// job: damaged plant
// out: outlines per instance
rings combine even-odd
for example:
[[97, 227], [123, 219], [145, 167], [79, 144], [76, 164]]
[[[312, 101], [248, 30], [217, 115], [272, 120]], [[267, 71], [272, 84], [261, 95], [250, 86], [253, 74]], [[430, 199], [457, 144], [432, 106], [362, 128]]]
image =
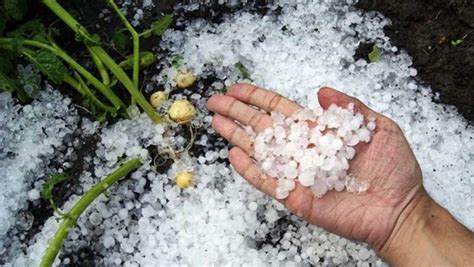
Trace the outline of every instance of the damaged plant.
[[[156, 124], [162, 122], [162, 118], [139, 90], [140, 69], [152, 64], [155, 60], [155, 55], [147, 51], [140, 51], [140, 38], [147, 38], [152, 35], [159, 36], [171, 25], [172, 19], [171, 15], [165, 15], [159, 20], [152, 23], [150, 28], [141, 33], [137, 32], [128, 21], [114, 0], [107, 0], [108, 5], [114, 10], [132, 37], [133, 45], [133, 54], [120, 61], [113, 58], [105, 49], [98, 35], [92, 34], [55, 0], [42, 0], [42, 3], [46, 6], [75, 33], [75, 39], [83, 44], [92, 62], [96, 68], [97, 78], [93, 72], [82, 65], [71, 55], [57, 44], [54, 39], [59, 33], [55, 27], [47, 27], [38, 20], [29, 21], [10, 31], [4, 33], [7, 24], [13, 21], [20, 22], [26, 14], [27, 0], [7, 0], [0, 9], [0, 91], [8, 91], [14, 94], [20, 101], [25, 103], [34, 98], [41, 79], [37, 77], [40, 72], [51, 82], [59, 86], [66, 84], [76, 90], [88, 104], [87, 106], [99, 121], [119, 115], [126, 118], [131, 107], [138, 105]], [[82, 196], [72, 208], [67, 212], [60, 211], [54, 201], [52, 191], [55, 185], [70, 178], [65, 172], [53, 175], [45, 184], [42, 191], [42, 196], [60, 217], [62, 221], [55, 235], [51, 241], [41, 261], [40, 266], [52, 266], [70, 229], [75, 225], [77, 220], [92, 202], [120, 179], [139, 168], [142, 164], [139, 158], [131, 158], [113, 172], [105, 177]], [[28, 70], [34, 74], [29, 85], [23, 84], [24, 77], [19, 77], [19, 72], [14, 68], [14, 64], [18, 57], [30, 61], [37, 71]], [[115, 87], [122, 85], [130, 95], [131, 103], [127, 104], [117, 95]], [[127, 45], [127, 39], [122, 36], [123, 46]], [[131, 79], [127, 72], [129, 69], [132, 73]]]
[[[74, 31], [76, 40], [84, 44], [87, 51], [99, 74], [100, 78], [98, 78], [64, 50], [54, 41], [54, 37], [58, 32], [54, 27], [46, 27], [38, 20], [26, 22], [14, 30], [2, 35], [0, 39], [0, 52], [2, 57], [0, 61], [0, 91], [13, 91], [21, 101], [25, 102], [34, 96], [34, 92], [26, 92], [15, 77], [17, 76], [12, 62], [19, 55], [34, 64], [52, 83], [58, 85], [67, 84], [73, 88], [95, 108], [100, 110], [101, 118], [105, 118], [108, 114], [114, 117], [118, 114], [127, 117], [127, 105], [118, 97], [113, 88], [119, 83], [128, 91], [132, 100], [130, 105], [138, 105], [154, 122], [161, 123], [161, 118], [139, 90], [139, 78], [140, 68], [150, 65], [155, 59], [153, 52], [140, 52], [140, 38], [146, 38], [153, 34], [160, 35], [170, 26], [172, 19], [169, 14], [152, 24], [151, 28], [139, 33], [132, 27], [116, 4], [113, 0], [107, 1], [120, 18], [131, 35], [133, 42], [133, 54], [121, 62], [111, 57], [104, 48], [98, 35], [89, 33], [78, 21], [55, 0], [43, 0], [42, 2], [70, 28]], [[3, 13], [9, 12], [16, 18], [21, 18], [26, 11], [18, 7], [15, 13], [12, 7]], [[5, 25], [11, 17], [1, 16], [0, 21], [0, 32], [6, 28], [1, 25]], [[23, 0], [8, 0], [14, 5], [22, 6]], [[132, 79], [128, 75], [126, 69], [132, 69]], [[101, 94], [96, 95], [95, 90]]]

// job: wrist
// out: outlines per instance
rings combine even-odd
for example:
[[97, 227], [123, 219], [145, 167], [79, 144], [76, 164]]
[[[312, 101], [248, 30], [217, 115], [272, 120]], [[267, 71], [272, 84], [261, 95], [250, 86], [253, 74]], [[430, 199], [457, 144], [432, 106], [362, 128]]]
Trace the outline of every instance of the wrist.
[[471, 258], [469, 249], [474, 245], [474, 234], [457, 222], [447, 211], [432, 200], [423, 189], [404, 210], [400, 216], [388, 240], [377, 253], [393, 266], [446, 266], [465, 265]]
[[425, 240], [425, 234], [427, 226], [427, 212], [433, 205], [433, 201], [423, 189], [413, 199], [410, 203], [408, 203], [400, 215], [389, 237], [383, 246], [378, 250], [378, 254], [392, 265], [396, 266], [405, 265], [414, 265], [418, 259], [424, 254], [420, 251], [416, 251], [422, 242], [424, 247], [426, 247]]

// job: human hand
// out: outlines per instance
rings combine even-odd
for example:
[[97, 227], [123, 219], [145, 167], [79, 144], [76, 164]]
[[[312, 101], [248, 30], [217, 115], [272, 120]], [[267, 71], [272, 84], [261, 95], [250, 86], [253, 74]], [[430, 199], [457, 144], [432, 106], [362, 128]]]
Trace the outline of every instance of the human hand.
[[[282, 203], [292, 212], [313, 224], [345, 237], [368, 243], [376, 249], [379, 255], [395, 265], [462, 264], [469, 262], [469, 249], [474, 246], [474, 235], [456, 221], [448, 212], [432, 201], [422, 186], [422, 175], [420, 167], [401, 129], [390, 119], [372, 110], [356, 99], [330, 88], [322, 88], [318, 93], [319, 104], [325, 109], [332, 104], [345, 108], [350, 103], [355, 104], [355, 110], [362, 113], [366, 118], [375, 117], [377, 126], [370, 143], [361, 143], [356, 146], [356, 156], [350, 163], [348, 173], [352, 173], [359, 179], [369, 183], [368, 191], [359, 194], [331, 191], [320, 198], [316, 198], [309, 187], [304, 187], [296, 182], [296, 187]], [[264, 178], [263, 173], [259, 170], [251, 157], [253, 148], [251, 139], [235, 121], [251, 126], [257, 133], [273, 125], [269, 113], [273, 111], [282, 113], [287, 117], [302, 109], [299, 105], [273, 92], [247, 84], [237, 84], [230, 87], [226, 95], [215, 95], [208, 100], [208, 109], [216, 113], [211, 124], [217, 132], [234, 145], [229, 154], [229, 159], [236, 171], [255, 187], [270, 196], [275, 197], [276, 178]]]
[[[421, 170], [400, 128], [391, 120], [371, 110], [356, 99], [329, 88], [322, 88], [317, 96], [323, 109], [333, 104], [346, 108], [349, 103], [354, 103], [356, 109], [366, 117], [376, 117], [377, 127], [370, 143], [362, 143], [356, 146], [356, 156], [351, 162], [349, 172], [371, 185], [366, 192], [359, 194], [332, 191], [320, 198], [315, 198], [310, 188], [297, 185], [287, 198], [283, 200], [284, 205], [292, 212], [310, 222], [330, 231], [349, 238], [364, 241], [378, 248], [382, 248], [388, 238], [400, 215], [412, 201], [415, 201], [422, 188], [421, 183]], [[236, 170], [255, 187], [271, 196], [275, 195], [276, 179], [262, 179], [262, 174], [250, 156], [253, 150], [251, 139], [234, 120], [238, 121], [244, 125], [250, 125], [257, 133], [273, 125], [268, 112], [277, 111], [289, 116], [303, 108], [299, 105], [272, 92], [250, 85], [238, 84], [231, 87], [225, 95], [215, 95], [208, 100], [208, 108], [215, 113], [212, 124], [215, 130], [234, 145], [229, 154], [229, 160]], [[257, 107], [266, 112], [261, 112], [251, 106]]]

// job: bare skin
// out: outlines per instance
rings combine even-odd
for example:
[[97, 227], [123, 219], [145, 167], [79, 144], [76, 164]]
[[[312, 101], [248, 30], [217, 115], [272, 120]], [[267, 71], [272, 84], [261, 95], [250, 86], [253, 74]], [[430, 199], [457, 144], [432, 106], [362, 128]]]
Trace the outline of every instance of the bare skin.
[[[344, 237], [365, 242], [373, 246], [380, 255], [390, 262], [403, 265], [416, 264], [407, 256], [411, 253], [422, 252], [405, 248], [412, 243], [404, 240], [420, 237], [419, 244], [431, 238], [425, 228], [435, 210], [438, 219], [447, 224], [453, 222], [460, 236], [467, 235], [466, 243], [461, 243], [461, 249], [474, 244], [474, 238], [471, 232], [459, 224], [446, 212], [429, 198], [422, 185], [422, 173], [419, 165], [400, 128], [390, 119], [372, 110], [356, 99], [330, 88], [321, 88], [318, 94], [319, 103], [324, 108], [328, 108], [332, 103], [345, 108], [350, 103], [354, 103], [356, 109], [366, 117], [375, 117], [377, 126], [370, 143], [359, 144], [356, 148], [356, 157], [351, 161], [349, 172], [370, 184], [368, 191], [360, 194], [332, 191], [320, 198], [315, 198], [310, 189], [297, 184], [296, 188], [283, 202], [287, 209], [311, 223]], [[274, 197], [276, 186], [276, 179], [272, 178], [263, 179], [263, 174], [256, 166], [251, 156], [253, 152], [251, 139], [235, 121], [239, 122], [243, 125], [250, 125], [257, 133], [273, 125], [269, 113], [275, 110], [289, 116], [303, 108], [297, 104], [273, 92], [247, 84], [237, 84], [230, 87], [226, 95], [215, 95], [208, 100], [208, 108], [215, 113], [212, 124], [216, 131], [234, 145], [229, 154], [229, 159], [236, 171], [255, 187], [270, 196]], [[465, 263], [469, 257], [437, 262]], [[406, 262], [396, 262], [401, 258], [405, 258]]]

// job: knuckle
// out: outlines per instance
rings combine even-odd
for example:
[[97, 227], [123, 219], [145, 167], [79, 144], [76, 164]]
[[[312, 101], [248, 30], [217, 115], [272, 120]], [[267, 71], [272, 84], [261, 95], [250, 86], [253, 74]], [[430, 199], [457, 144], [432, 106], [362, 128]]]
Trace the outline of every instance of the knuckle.
[[250, 165], [244, 172], [243, 175], [246, 180], [256, 188], [260, 190], [262, 184], [260, 180], [259, 182], [259, 178], [253, 170], [252, 169]]
[[215, 130], [217, 126], [217, 124], [216, 126], [217, 120], [217, 115], [214, 115], [212, 118], [211, 125]]
[[234, 143], [236, 136], [238, 133], [238, 127], [233, 127], [233, 129], [232, 127], [228, 133], [227, 132], [226, 139], [228, 140], [232, 143]]
[[269, 102], [268, 108], [267, 109], [268, 111], [272, 111], [278, 106], [280, 102], [283, 98], [280, 94], [274, 94], [271, 98]]
[[251, 85], [250, 90], [249, 94], [248, 92], [248, 98], [247, 96], [246, 102], [251, 102], [252, 98], [254, 98], [256, 93], [260, 90], [257, 86], [253, 85]]
[[259, 111], [255, 111], [255, 113], [250, 117], [249, 121], [249, 125], [254, 126], [255, 126], [259, 125], [263, 118], [263, 114], [260, 112]]
[[223, 113], [227, 116], [229, 116], [231, 112], [235, 106], [237, 102], [237, 100], [233, 98], [228, 98], [228, 103], [226, 103], [225, 113]]

